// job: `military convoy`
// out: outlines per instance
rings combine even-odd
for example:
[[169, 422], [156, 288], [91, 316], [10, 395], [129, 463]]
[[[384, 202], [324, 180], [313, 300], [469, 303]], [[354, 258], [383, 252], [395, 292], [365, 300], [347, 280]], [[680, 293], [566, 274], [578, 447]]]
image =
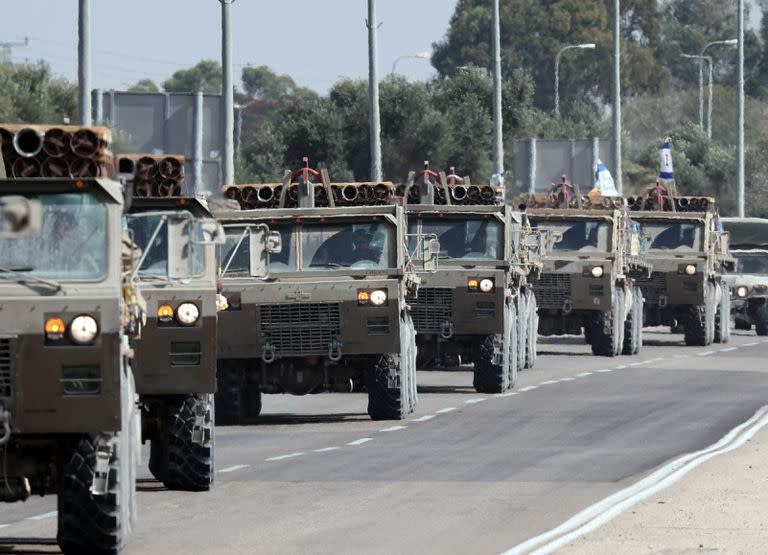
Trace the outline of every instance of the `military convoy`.
[[730, 335], [730, 296], [722, 281], [722, 271], [733, 269], [735, 262], [729, 251], [728, 234], [722, 231], [712, 197], [677, 196], [672, 186], [664, 187], [658, 183], [644, 195], [628, 198], [632, 218], [641, 224], [647, 243], [646, 258], [652, 266], [651, 274], [637, 280], [645, 299], [644, 326], [666, 326], [684, 333], [686, 345], [706, 346], [714, 342], [727, 342]]
[[[541, 243], [523, 240], [525, 233], [521, 215], [498, 201], [501, 191], [489, 185], [472, 185], [468, 177], [458, 177], [452, 167], [450, 175], [431, 171], [426, 161], [424, 169], [410, 174], [400, 193], [407, 207], [410, 243], [414, 249], [419, 238], [434, 237], [440, 242], [439, 269], [433, 273], [420, 273], [421, 283], [416, 298], [409, 301], [417, 333], [418, 359], [420, 366], [458, 366], [463, 363], [472, 363], [474, 368], [473, 385], [478, 392], [501, 393], [514, 386], [519, 369], [533, 367], [536, 354], [536, 300], [527, 278], [540, 268], [533, 256], [532, 247]], [[531, 239], [537, 239], [537, 234], [530, 233]]]
[[734, 272], [723, 276], [723, 283], [729, 287], [732, 306], [731, 311], [736, 329], [749, 331], [753, 325], [758, 336], [768, 336], [768, 220], [760, 218], [720, 218], [725, 230], [729, 235], [731, 254], [736, 258], [736, 267]]
[[549, 193], [531, 193], [522, 195], [518, 200], [534, 228], [551, 230], [556, 236], [552, 251], [545, 257], [540, 279], [531, 282], [538, 304], [538, 333], [545, 336], [583, 333], [594, 354], [611, 357], [621, 354], [637, 354], [642, 344], [642, 326], [643, 298], [633, 277], [648, 270], [640, 249], [639, 229], [630, 220], [625, 199], [621, 197], [604, 197], [594, 192], [583, 196], [578, 187], [569, 183], [564, 176], [562, 182], [552, 188]]

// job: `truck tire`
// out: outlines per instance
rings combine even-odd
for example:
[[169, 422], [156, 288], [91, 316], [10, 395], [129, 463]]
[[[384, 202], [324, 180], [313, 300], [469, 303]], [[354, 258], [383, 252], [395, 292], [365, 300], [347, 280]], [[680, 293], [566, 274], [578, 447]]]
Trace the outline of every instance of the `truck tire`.
[[65, 555], [86, 553], [104, 555], [114, 555], [122, 551], [135, 523], [136, 505], [135, 497], [138, 436], [138, 421], [135, 404], [135, 388], [130, 370], [127, 379], [121, 379], [121, 431], [116, 434], [109, 463], [107, 493], [95, 496], [91, 491], [96, 465], [96, 453], [100, 438], [100, 434], [88, 434], [77, 437], [64, 446], [60, 463], [60, 478], [58, 500], [58, 523], [57, 542]]
[[535, 364], [537, 357], [538, 321], [537, 302], [534, 292], [530, 290], [527, 292], [528, 298], [528, 311], [527, 318], [528, 332], [526, 336], [526, 341], [524, 354], [525, 360], [524, 368], [533, 368]]
[[638, 354], [642, 345], [643, 311], [643, 301], [642, 292], [639, 287], [634, 287], [629, 290], [632, 297], [632, 302], [631, 307], [624, 324], [624, 336], [622, 354], [627, 355], [634, 355]]
[[685, 320], [684, 328], [685, 340], [686, 345], [691, 346], [707, 346], [711, 344], [714, 336], [714, 299], [711, 285], [708, 281], [705, 287], [704, 305], [700, 306], [693, 306], [689, 307]]
[[384, 354], [374, 358], [375, 362], [371, 367], [366, 369], [366, 387], [368, 394], [368, 413], [372, 420], [401, 420], [407, 417], [414, 409], [417, 403], [416, 374], [416, 361], [415, 330], [410, 314], [400, 319], [401, 351], [396, 354]]
[[505, 307], [505, 315], [502, 333], [489, 335], [482, 338], [478, 354], [474, 364], [473, 386], [478, 393], [502, 393], [508, 390], [516, 379], [517, 369], [517, 361], [512, 359], [517, 351], [517, 340], [512, 331], [515, 327], [516, 314], [514, 300]]
[[768, 301], [763, 301], [757, 309], [755, 313], [755, 329], [758, 336], [768, 336]]
[[246, 370], [243, 362], [234, 360], [219, 360], [217, 372], [217, 391], [215, 395], [215, 401], [218, 411], [218, 423], [222, 425], [238, 425], [254, 423], [260, 414], [262, 407], [261, 393], [257, 386], [248, 384], [245, 375]]
[[[616, 356], [620, 353], [623, 346], [623, 339], [624, 323], [621, 318], [623, 298], [623, 291], [615, 287], [613, 295], [612, 309], [610, 313], [601, 311], [597, 311], [589, 323], [591, 327], [589, 335], [593, 354], [597, 356], [605, 356], [612, 357]], [[606, 319], [610, 319], [611, 323], [611, 329], [610, 333], [606, 333], [605, 328]]]
[[731, 307], [731, 300], [728, 288], [723, 288], [721, 283], [720, 287], [721, 291], [721, 300], [718, 306], [715, 319], [715, 326], [714, 341], [717, 343], [728, 343], [731, 333], [731, 319], [730, 315]]
[[[214, 481], [214, 459], [213, 454], [215, 442], [213, 400], [212, 396], [188, 395], [169, 399], [163, 408], [160, 437], [151, 441], [149, 467], [154, 476], [170, 490], [193, 491], [209, 491]], [[193, 431], [198, 410], [203, 411], [205, 415], [203, 427], [203, 443], [193, 443]]]

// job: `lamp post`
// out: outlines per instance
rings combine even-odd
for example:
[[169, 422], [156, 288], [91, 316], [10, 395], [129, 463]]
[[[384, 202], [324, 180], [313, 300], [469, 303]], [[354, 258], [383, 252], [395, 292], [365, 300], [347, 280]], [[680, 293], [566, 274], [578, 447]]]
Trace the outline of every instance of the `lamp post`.
[[503, 145], [502, 99], [501, 47], [500, 42], [500, 0], [493, 0], [492, 5], [492, 57], [493, 79], [493, 151], [492, 155], [493, 167], [493, 173], [500, 176], [504, 170]]
[[737, 28], [738, 41], [737, 39], [738, 51], [738, 74], [737, 117], [737, 216], [743, 218], [745, 215], [745, 141], [744, 132], [745, 118], [744, 61], [745, 52], [744, 35], [745, 28], [744, 23], [744, 0], [738, 0]]
[[221, 4], [222, 52], [221, 56], [222, 62], [222, 105], [223, 119], [222, 158], [222, 178], [224, 184], [233, 184], [235, 180], [234, 169], [234, 149], [233, 145], [234, 137], [234, 88], [232, 58], [231, 20], [231, 5], [236, 0], [218, 0]]
[[382, 163], [379, 91], [377, 60], [377, 33], [378, 25], [376, 15], [376, 0], [368, 0], [368, 17], [366, 24], [368, 31], [369, 81], [369, 136], [371, 161], [370, 180], [377, 181], [382, 181]]
[[431, 60], [431, 52], [418, 52], [413, 54], [407, 55], [402, 55], [397, 57], [394, 61], [392, 65], [391, 74], [395, 74], [396, 70], [396, 66], [399, 61], [406, 59], [414, 59]]
[[[700, 52], [699, 57], [699, 116], [700, 126], [704, 128], [704, 115], [703, 92], [703, 82], [704, 78], [703, 73], [703, 60], [705, 57], [705, 51], [712, 46], [719, 45], [726, 45], [735, 46], [739, 43], [737, 39], [729, 39], [725, 40], [718, 40], [707, 43]], [[710, 88], [709, 92], [710, 96], [710, 104], [711, 101], [712, 65], [711, 62], [709, 67], [710, 75]]]
[[593, 43], [581, 43], [583, 44], [568, 45], [560, 49], [557, 54], [555, 60], [555, 115], [558, 120], [560, 117], [560, 112], [559, 77], [559, 68], [561, 55], [566, 51], [572, 49], [595, 49], [596, 45]]

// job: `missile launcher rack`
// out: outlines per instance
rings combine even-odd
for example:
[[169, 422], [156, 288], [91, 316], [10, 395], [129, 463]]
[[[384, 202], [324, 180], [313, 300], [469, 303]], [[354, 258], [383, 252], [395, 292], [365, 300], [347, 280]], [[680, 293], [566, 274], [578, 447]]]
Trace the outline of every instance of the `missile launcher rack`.
[[102, 127], [90, 127], [66, 125], [61, 126], [21, 124], [0, 124], [0, 144], [5, 172], [8, 177], [25, 178], [81, 178], [114, 177], [114, 162], [111, 150], [112, 136], [110, 129]]
[[567, 209], [590, 210], [614, 210], [628, 208], [629, 200], [620, 196], [603, 196], [598, 193], [582, 194], [578, 185], [569, 183], [565, 175], [559, 184], [553, 184], [549, 192], [545, 193], [523, 193], [517, 197], [517, 203], [527, 208], [538, 209]]
[[457, 175], [453, 166], [447, 176], [444, 172], [435, 172], [429, 168], [429, 162], [425, 160], [423, 169], [417, 172], [410, 172], [405, 184], [399, 185], [396, 190], [396, 195], [404, 200], [408, 204], [461, 205], [498, 205], [501, 192], [501, 188], [488, 185], [473, 185], [468, 176], [462, 177]]
[[282, 183], [247, 184], [225, 186], [222, 191], [226, 198], [237, 201], [243, 210], [266, 208], [288, 208], [305, 207], [301, 200], [302, 192], [313, 199], [312, 206], [320, 207], [370, 206], [394, 204], [394, 186], [389, 182], [366, 182], [332, 183], [326, 170], [319, 171], [309, 167], [308, 160], [305, 156], [302, 168], [293, 172], [286, 171]]
[[128, 176], [134, 183], [134, 196], [139, 198], [166, 197], [178, 197], [183, 194], [185, 177], [184, 170], [185, 157], [178, 155], [126, 154], [122, 154], [117, 157], [117, 169], [120, 174]]
[[715, 207], [715, 198], [704, 196], [688, 196], [678, 195], [673, 184], [665, 187], [657, 181], [655, 186], [649, 189], [645, 195], [635, 196], [630, 196], [627, 200], [630, 210], [635, 211], [686, 212], [703, 212], [714, 211]]

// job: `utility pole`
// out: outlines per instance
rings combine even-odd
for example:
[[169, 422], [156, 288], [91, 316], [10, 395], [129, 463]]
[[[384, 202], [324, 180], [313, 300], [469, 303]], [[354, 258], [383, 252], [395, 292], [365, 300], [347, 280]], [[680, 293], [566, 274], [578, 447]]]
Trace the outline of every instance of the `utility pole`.
[[378, 26], [376, 16], [376, 0], [368, 0], [368, 17], [366, 21], [368, 32], [369, 76], [369, 125], [371, 166], [370, 177], [371, 181], [382, 181], [382, 165], [379, 93], [379, 86], [377, 70], [377, 32]]
[[738, 217], [745, 217], [745, 146], [744, 127], [745, 119], [744, 110], [745, 106], [744, 77], [744, 0], [738, 0], [738, 14], [737, 18], [738, 24], [738, 79], [738, 92], [737, 96], [738, 110], [737, 124], [738, 128], [737, 133], [737, 213]]
[[613, 128], [613, 141], [614, 171], [613, 175], [617, 190], [621, 194], [623, 190], [622, 182], [621, 135], [621, 96], [620, 53], [621, 25], [620, 12], [620, 0], [613, 0], [613, 21], [614, 57], [613, 80], [613, 108], [612, 112]]
[[503, 149], [502, 99], [501, 53], [500, 48], [500, 25], [499, 0], [493, 0], [493, 47], [492, 51], [493, 61], [493, 170], [494, 174], [502, 174], [504, 170]]
[[231, 4], [236, 0], [220, 0], [222, 11], [221, 21], [222, 29], [222, 101], [223, 123], [222, 154], [222, 170], [223, 184], [227, 185], [234, 184], [235, 180], [234, 169], [234, 149], [233, 145], [234, 135], [234, 91], [232, 57], [231, 28]]
[[90, 28], [90, 12], [91, 0], [79, 0], [78, 49], [79, 118], [82, 125], [88, 126], [92, 125], [91, 90], [91, 61]]

